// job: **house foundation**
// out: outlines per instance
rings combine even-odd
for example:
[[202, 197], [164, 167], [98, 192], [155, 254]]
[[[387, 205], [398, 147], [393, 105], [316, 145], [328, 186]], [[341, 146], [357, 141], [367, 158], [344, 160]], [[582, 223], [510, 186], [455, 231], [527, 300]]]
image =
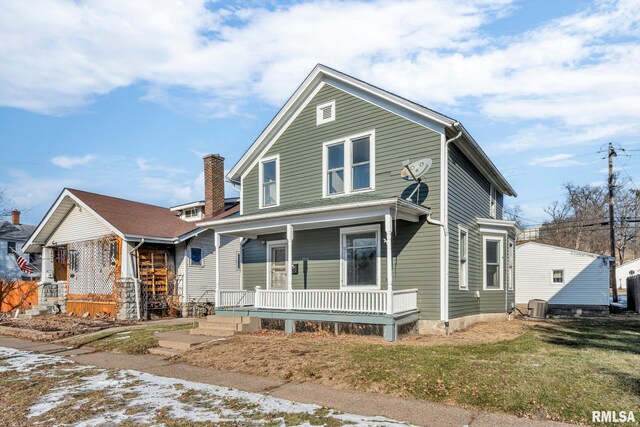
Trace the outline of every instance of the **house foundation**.
[[475, 315], [471, 315], [449, 320], [448, 325], [444, 321], [438, 320], [418, 320], [418, 333], [424, 335], [436, 334], [441, 335], [447, 335], [453, 332], [464, 330], [477, 323], [490, 322], [505, 321], [509, 320], [509, 315], [505, 313], [483, 313]]

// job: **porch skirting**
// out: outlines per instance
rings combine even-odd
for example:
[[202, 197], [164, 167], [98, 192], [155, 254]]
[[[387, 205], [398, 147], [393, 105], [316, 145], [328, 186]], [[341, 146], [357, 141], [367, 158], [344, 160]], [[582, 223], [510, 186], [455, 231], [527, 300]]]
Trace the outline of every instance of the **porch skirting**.
[[393, 341], [397, 339], [398, 333], [398, 327], [405, 324], [418, 321], [420, 313], [416, 310], [392, 315], [386, 314], [376, 314], [344, 313], [320, 311], [276, 310], [257, 309], [253, 307], [229, 308], [219, 308], [216, 309], [216, 315], [227, 316], [241, 316], [254, 317], [262, 319], [273, 319], [285, 321], [285, 332], [290, 333], [295, 332], [295, 321], [311, 321], [324, 322], [347, 323], [382, 325], [384, 330], [384, 338], [388, 341]]

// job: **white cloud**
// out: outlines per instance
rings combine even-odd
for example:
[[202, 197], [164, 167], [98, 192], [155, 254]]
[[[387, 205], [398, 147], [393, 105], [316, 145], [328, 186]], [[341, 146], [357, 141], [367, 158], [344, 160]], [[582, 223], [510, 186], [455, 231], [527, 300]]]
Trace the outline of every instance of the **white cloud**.
[[548, 155], [550, 156], [535, 157], [529, 161], [529, 165], [534, 166], [551, 167], [555, 168], [559, 167], [563, 167], [574, 166], [581, 163], [575, 159], [573, 154], [561, 153], [560, 154]]
[[56, 156], [51, 159], [51, 163], [59, 167], [66, 169], [70, 169], [76, 166], [83, 166], [87, 165], [97, 159], [97, 157], [90, 154], [82, 156]]
[[[612, 130], [622, 136], [640, 117], [640, 3], [636, 0], [598, 1], [586, 10], [542, 24], [514, 37], [491, 38], [484, 26], [509, 14], [517, 5], [508, 0], [404, 1], [345, 2], [318, 1], [269, 7], [234, 3], [228, 6], [202, 1], [114, 1], [84, 0], [73, 2], [40, 0], [36, 6], [31, 2], [0, 2], [0, 39], [13, 41], [1, 44], [0, 104], [43, 113], [58, 114], [82, 107], [97, 96], [141, 81], [147, 90], [145, 99], [198, 116], [215, 117], [248, 113], [247, 102], [261, 101], [276, 106], [284, 101], [316, 63], [321, 62], [425, 104], [448, 111], [464, 108], [495, 120], [552, 120], [559, 134], [579, 133], [570, 136], [576, 142], [598, 139], [592, 133]], [[520, 142], [523, 151], [537, 145], [543, 136]]]

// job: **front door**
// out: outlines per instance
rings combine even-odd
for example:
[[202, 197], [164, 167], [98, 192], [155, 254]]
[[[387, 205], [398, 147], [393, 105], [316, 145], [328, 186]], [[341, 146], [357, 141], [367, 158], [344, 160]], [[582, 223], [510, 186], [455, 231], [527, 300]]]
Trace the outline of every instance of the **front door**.
[[287, 290], [287, 273], [286, 268], [287, 250], [286, 245], [270, 245], [269, 250], [269, 289], [276, 290]]

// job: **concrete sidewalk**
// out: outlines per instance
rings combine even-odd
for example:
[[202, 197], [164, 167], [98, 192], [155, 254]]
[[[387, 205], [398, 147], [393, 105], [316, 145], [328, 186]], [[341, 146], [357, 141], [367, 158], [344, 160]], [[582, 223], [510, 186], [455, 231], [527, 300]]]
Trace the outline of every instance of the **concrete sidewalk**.
[[317, 384], [288, 382], [277, 379], [197, 367], [181, 363], [175, 363], [153, 355], [126, 355], [96, 351], [91, 349], [67, 347], [50, 343], [37, 343], [20, 339], [0, 336], [0, 346], [40, 353], [66, 357], [80, 364], [104, 368], [127, 369], [168, 377], [238, 389], [243, 391], [254, 392], [303, 403], [312, 403], [346, 412], [372, 416], [381, 416], [422, 426], [511, 426], [570, 426], [562, 423], [524, 419], [511, 415], [484, 412], [419, 400], [399, 398], [355, 391], [335, 389]]

